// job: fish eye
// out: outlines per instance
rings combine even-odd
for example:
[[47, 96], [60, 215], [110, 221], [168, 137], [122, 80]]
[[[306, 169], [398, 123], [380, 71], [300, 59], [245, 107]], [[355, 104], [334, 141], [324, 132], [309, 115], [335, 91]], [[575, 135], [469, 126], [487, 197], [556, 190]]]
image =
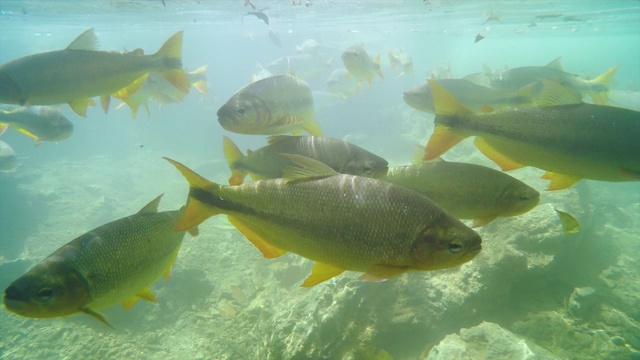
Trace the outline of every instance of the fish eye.
[[372, 173], [372, 169], [373, 170], [371, 166], [365, 165], [363, 168], [363, 170], [365, 174], [369, 174]]
[[245, 113], [245, 109], [243, 108], [240, 108], [236, 109], [236, 112], [240, 115], [244, 115]]
[[461, 251], [462, 249], [462, 245], [460, 241], [456, 240], [449, 242], [449, 251], [451, 251], [453, 253], [457, 253]]
[[40, 301], [46, 301], [52, 298], [53, 294], [53, 290], [49, 288], [43, 288], [38, 291], [37, 296]]
[[521, 201], [526, 201], [530, 200], [530, 197], [525, 195], [520, 195], [518, 199]]

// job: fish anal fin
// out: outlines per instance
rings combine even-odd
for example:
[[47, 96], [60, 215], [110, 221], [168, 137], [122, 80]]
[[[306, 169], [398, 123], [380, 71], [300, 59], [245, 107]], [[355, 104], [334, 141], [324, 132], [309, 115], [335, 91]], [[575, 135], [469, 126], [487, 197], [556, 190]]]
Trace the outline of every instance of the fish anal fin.
[[316, 261], [312, 269], [311, 273], [303, 283], [300, 287], [311, 287], [330, 279], [343, 273], [345, 269], [340, 267]]
[[29, 137], [35, 141], [38, 142], [39, 140], [38, 136], [37, 136], [33, 134], [27, 130], [19, 126], [15, 126], [14, 124], [14, 130], [15, 130]]
[[113, 328], [113, 327], [107, 320], [104, 315], [101, 314], [95, 311], [88, 308], [84, 308], [83, 310], [82, 308], [82, 312], [97, 319], [98, 320], [111, 328]]
[[82, 33], [77, 37], [67, 46], [66, 50], [82, 50], [97, 51], [99, 43], [96, 35], [93, 28], [90, 28]]
[[372, 282], [377, 282], [384, 281], [390, 278], [398, 276], [408, 271], [410, 269], [406, 267], [393, 266], [381, 264], [377, 264], [366, 270], [368, 271], [359, 278], [362, 280]]
[[468, 135], [458, 132], [451, 128], [442, 125], [436, 124], [434, 131], [429, 140], [426, 146], [423, 160], [431, 160], [436, 158], [447, 152], [447, 151], [467, 137]]
[[477, 217], [473, 219], [472, 227], [481, 227], [486, 225], [492, 221], [496, 219], [497, 215], [486, 215], [488, 216]]
[[578, 104], [582, 103], [582, 99], [580, 95], [553, 81], [545, 79], [538, 79], [542, 85], [542, 87], [534, 100], [534, 105], [543, 107], [548, 106], [567, 105]]
[[476, 137], [474, 142], [477, 147], [482, 153], [493, 161], [504, 171], [508, 171], [518, 169], [524, 167], [524, 165], [519, 163], [500, 152], [492, 146], [484, 139], [481, 137]]
[[86, 111], [89, 105], [94, 107], [95, 103], [93, 99], [87, 98], [89, 99], [77, 99], [73, 100], [68, 103], [72, 110], [82, 117], [86, 117]]
[[284, 255], [286, 251], [278, 248], [268, 243], [262, 236], [252, 229], [251, 225], [239, 218], [234, 216], [228, 216], [228, 221], [232, 224], [255, 246], [259, 249], [266, 258], [276, 258]]
[[550, 180], [551, 182], [547, 190], [551, 191], [554, 190], [559, 190], [567, 188], [573, 185], [578, 182], [582, 178], [572, 175], [551, 172], [547, 172], [541, 177], [546, 180]]

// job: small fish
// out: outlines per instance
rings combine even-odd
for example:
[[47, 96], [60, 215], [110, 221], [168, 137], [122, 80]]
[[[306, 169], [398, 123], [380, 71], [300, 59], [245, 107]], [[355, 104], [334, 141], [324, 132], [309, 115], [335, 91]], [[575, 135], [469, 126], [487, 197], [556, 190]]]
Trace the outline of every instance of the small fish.
[[298, 134], [304, 130], [313, 135], [322, 135], [321, 125], [314, 120], [314, 105], [311, 90], [306, 82], [290, 75], [275, 75], [249, 84], [234, 94], [217, 112], [218, 120], [222, 127], [229, 131], [242, 134], [256, 134], [271, 135], [291, 133]]
[[342, 59], [345, 67], [354, 78], [361, 82], [367, 81], [370, 85], [376, 73], [383, 79], [384, 79], [380, 66], [380, 54], [373, 61], [362, 45], [348, 47], [342, 54]]
[[[67, 103], [78, 114], [84, 117], [88, 106], [94, 104], [92, 97], [100, 96], [103, 109], [107, 111], [111, 94], [131, 85], [138, 86], [142, 85], [141, 81], [135, 82], [152, 71], [161, 75], [182, 92], [188, 92], [189, 84], [182, 68], [181, 56], [182, 32], [178, 32], [168, 39], [158, 52], [152, 55], [141, 55], [134, 53], [96, 51], [98, 41], [93, 29], [89, 29], [77, 37], [66, 49], [27, 56], [0, 65], [0, 103], [27, 105], [47, 105]], [[132, 88], [128, 93], [133, 94], [136, 89]]]
[[319, 56], [320, 54], [320, 45], [316, 40], [312, 39], [305, 39], [300, 45], [296, 45], [296, 52], [313, 56]]
[[[156, 298], [148, 287], [164, 274], [166, 279], [176, 258], [185, 233], [174, 229], [176, 219], [181, 216], [183, 211], [156, 212], [162, 195], [160, 195], [135, 214], [103, 225], [71, 241], [54, 252], [12, 283], [4, 292], [4, 305], [10, 311], [26, 317], [43, 318], [66, 316], [82, 312], [92, 316], [110, 326], [105, 317], [96, 311], [121, 303], [128, 310], [140, 299], [156, 302]], [[193, 235], [197, 234], [197, 228], [188, 230]]]
[[69, 137], [73, 132], [73, 123], [66, 118], [57, 108], [48, 106], [31, 106], [29, 107], [19, 107], [15, 109], [7, 111], [0, 109], [0, 134], [8, 125], [17, 131], [26, 135], [36, 141], [36, 146], [45, 141], [54, 142], [60, 141]]
[[475, 36], [474, 41], [474, 43], [477, 43], [485, 38], [485, 36], [479, 33]]
[[11, 171], [15, 169], [17, 165], [17, 159], [15, 151], [11, 147], [10, 145], [5, 142], [0, 140], [0, 172], [6, 172]]
[[270, 27], [269, 30], [269, 37], [272, 43], [273, 43], [278, 47], [282, 47], [282, 44], [279, 36], [275, 30], [272, 30], [274, 29]]
[[346, 68], [339, 68], [332, 71], [325, 83], [327, 92], [334, 94], [346, 99], [355, 95], [360, 91], [360, 86], [358, 81], [350, 74]]
[[391, 167], [383, 180], [412, 189], [424, 195], [460, 219], [474, 219], [473, 227], [484, 226], [498, 217], [506, 217], [524, 214], [537, 205], [539, 201], [539, 193], [534, 189], [519, 180], [499, 171], [479, 165], [445, 161], [440, 159], [423, 162], [412, 165]]
[[324, 74], [328, 73], [332, 66], [333, 58], [326, 59], [320, 56], [314, 56], [307, 54], [300, 54], [281, 58], [274, 60], [266, 67], [272, 74], [279, 75], [283, 75], [287, 74], [292, 75], [304, 80], [314, 78]]
[[579, 232], [580, 228], [580, 224], [578, 220], [570, 214], [559, 210], [555, 208], [554, 209], [558, 216], [562, 224], [564, 233], [566, 235], [573, 234]]
[[266, 9], [264, 9], [260, 10], [250, 11], [243, 15], [241, 19], [241, 23], [243, 23], [243, 20], [245, 16], [252, 15], [257, 17], [265, 22], [265, 24], [270, 25], [269, 19], [267, 15], [263, 12]]
[[255, 71], [252, 75], [252, 82], [253, 82], [267, 78], [272, 76], [275, 75], [268, 70], [264, 68], [263, 67], [260, 63], [256, 63]]
[[444, 269], [460, 265], [472, 259], [480, 250], [482, 241], [479, 235], [443, 210], [427, 198], [409, 189], [376, 179], [336, 173], [325, 164], [302, 156], [288, 155], [297, 165], [287, 171], [286, 179], [263, 180], [235, 186], [222, 186], [203, 178], [178, 162], [165, 158], [178, 169], [190, 184], [189, 196], [184, 214], [177, 223], [176, 230], [190, 228], [215, 215], [223, 214], [269, 259], [291, 252], [315, 261], [312, 273], [301, 286], [308, 287], [333, 278], [346, 270], [364, 272], [363, 280], [378, 281], [396, 276], [408, 271]]
[[245, 157], [233, 141], [225, 136], [224, 141], [224, 153], [232, 173], [229, 184], [234, 185], [242, 184], [246, 175], [250, 174], [253, 180], [282, 178], [287, 167], [295, 164], [282, 154], [292, 154], [305, 156], [321, 162], [327, 165], [337, 172], [342, 173], [377, 178], [384, 177], [388, 169], [388, 162], [382, 158], [367, 151], [357, 146], [341, 140], [327, 137], [311, 136], [272, 136], [268, 138], [268, 145], [254, 151], [248, 151]]
[[608, 104], [608, 95], [610, 88], [611, 81], [619, 66], [612, 67], [592, 80], [585, 79], [573, 74], [564, 71], [560, 62], [560, 57], [545, 66], [528, 66], [509, 69], [495, 74], [491, 81], [490, 86], [497, 89], [514, 91], [540, 79], [552, 81], [576, 93], [580, 94], [583, 99], [588, 94], [595, 104], [604, 105]]
[[556, 190], [569, 187], [583, 178], [605, 181], [640, 181], [640, 112], [609, 106], [581, 103], [580, 96], [557, 84], [547, 80], [539, 80], [544, 85], [534, 101], [535, 107], [509, 108], [480, 113], [474, 113], [462, 105], [445, 89], [435, 81], [430, 80], [429, 85], [432, 91], [436, 114], [434, 131], [426, 147], [424, 161], [436, 158], [467, 137], [476, 136], [475, 143], [481, 152], [498, 164], [505, 171], [527, 166], [533, 166], [547, 171], [542, 179], [552, 180], [548, 190]]
[[397, 52], [391, 50], [388, 52], [390, 64], [393, 71], [394, 71], [398, 68], [402, 69], [402, 71], [398, 77], [399, 78], [405, 75], [413, 74], [413, 62], [411, 57], [403, 48], [399, 48], [401, 49]]

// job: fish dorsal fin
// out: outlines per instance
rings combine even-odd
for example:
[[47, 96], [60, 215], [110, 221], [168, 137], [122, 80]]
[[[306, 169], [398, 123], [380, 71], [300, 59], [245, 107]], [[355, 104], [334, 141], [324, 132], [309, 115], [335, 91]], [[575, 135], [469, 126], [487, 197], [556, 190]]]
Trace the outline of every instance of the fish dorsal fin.
[[546, 65], [545, 66], [545, 67], [563, 71], [563, 68], [561, 62], [561, 57], [558, 57]]
[[542, 107], [549, 106], [565, 105], [578, 104], [582, 103], [580, 95], [555, 82], [544, 79], [537, 79], [542, 83], [542, 87], [534, 101], [534, 105]]
[[555, 208], [554, 209], [558, 216], [560, 220], [563, 227], [564, 234], [571, 234], [579, 232], [580, 228], [580, 224], [578, 220], [570, 214], [566, 212], [561, 211]]
[[299, 180], [332, 176], [339, 173], [324, 163], [311, 158], [299, 155], [282, 153], [281, 156], [285, 157], [294, 163], [294, 166], [289, 166], [284, 168], [284, 178], [292, 180]]
[[95, 51], [98, 49], [99, 43], [96, 35], [93, 28], [92, 28], [85, 31], [81, 34], [68, 45], [67, 50], [86, 50]]
[[157, 213], [159, 203], [163, 195], [164, 194], [161, 194], [158, 196], [153, 200], [142, 208], [137, 214], [146, 214]]
[[268, 146], [269, 145], [271, 145], [276, 144], [291, 138], [295, 136], [285, 135], [275, 135], [273, 136], [269, 136], [267, 139]]
[[453, 115], [468, 114], [473, 113], [465, 107], [447, 90], [437, 81], [432, 80], [428, 80], [429, 87], [431, 88], [432, 97], [436, 115]]

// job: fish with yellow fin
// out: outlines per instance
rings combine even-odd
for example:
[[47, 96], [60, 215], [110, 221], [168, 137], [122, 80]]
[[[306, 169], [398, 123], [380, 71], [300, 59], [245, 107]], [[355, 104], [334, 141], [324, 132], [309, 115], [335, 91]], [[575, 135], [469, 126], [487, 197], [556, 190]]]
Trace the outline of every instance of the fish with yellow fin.
[[583, 178], [604, 181], [640, 181], [640, 112], [616, 107], [582, 103], [579, 95], [553, 82], [541, 78], [542, 88], [534, 101], [535, 107], [509, 108], [479, 113], [475, 113], [463, 106], [436, 81], [430, 80], [436, 115], [434, 132], [431, 136], [425, 150], [424, 160], [435, 159], [469, 136], [475, 136], [475, 143], [479, 150], [506, 171], [528, 166], [532, 166], [545, 170], [544, 179], [552, 180], [548, 190], [556, 190], [569, 187]]
[[188, 92], [189, 84], [182, 68], [181, 51], [183, 33], [180, 31], [169, 38], [156, 54], [148, 55], [140, 55], [138, 51], [122, 53], [97, 50], [98, 41], [92, 28], [82, 33], [66, 48], [62, 50], [40, 53], [19, 58], [0, 65], [0, 103], [27, 105], [47, 105], [67, 103], [78, 115], [85, 116], [87, 107], [94, 104], [92, 97], [100, 96], [103, 109], [107, 111], [110, 99], [110, 95], [128, 86], [134, 86], [128, 93], [135, 93], [135, 86], [141, 86], [143, 81], [137, 81], [151, 72], [157, 72], [182, 92]]
[[[10, 311], [26, 317], [47, 318], [71, 315], [82, 312], [92, 316], [109, 326], [105, 317], [97, 311], [121, 303], [128, 310], [140, 299], [156, 302], [156, 298], [148, 287], [163, 275], [167, 278], [180, 248], [185, 231], [174, 231], [176, 220], [181, 216], [182, 211], [157, 212], [157, 208], [162, 196], [160, 195], [135, 214], [103, 225], [75, 239], [58, 249], [11, 284], [4, 292], [4, 305]], [[194, 237], [198, 232], [196, 227], [188, 229]]]
[[373, 61], [362, 45], [349, 46], [343, 53], [342, 56], [343, 63], [345, 67], [353, 77], [361, 82], [367, 81], [370, 85], [377, 73], [380, 78], [384, 79], [384, 77], [380, 67], [380, 55], [375, 56], [377, 57]]
[[384, 280], [409, 271], [443, 269], [461, 265], [475, 257], [481, 249], [481, 239], [479, 235], [425, 197], [409, 189], [376, 179], [336, 173], [333, 169], [318, 161], [298, 155], [286, 155], [297, 164], [288, 169], [283, 179], [263, 180], [235, 186], [221, 186], [200, 176], [179, 162], [165, 158], [179, 170], [189, 183], [189, 194], [185, 211], [176, 224], [176, 230], [183, 230], [198, 225], [213, 215], [226, 214], [230, 222], [241, 232], [269, 259], [291, 252], [315, 261], [312, 273], [301, 286], [307, 287], [315, 285], [339, 275], [347, 270], [366, 273], [361, 279], [372, 281]]
[[57, 108], [48, 106], [31, 106], [29, 107], [19, 107], [14, 109], [6, 110], [0, 109], [0, 133], [2, 133], [6, 127], [10, 126], [17, 131], [33, 139], [38, 145], [45, 141], [54, 142], [60, 141], [68, 138], [73, 132], [73, 123], [64, 116]]

